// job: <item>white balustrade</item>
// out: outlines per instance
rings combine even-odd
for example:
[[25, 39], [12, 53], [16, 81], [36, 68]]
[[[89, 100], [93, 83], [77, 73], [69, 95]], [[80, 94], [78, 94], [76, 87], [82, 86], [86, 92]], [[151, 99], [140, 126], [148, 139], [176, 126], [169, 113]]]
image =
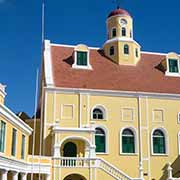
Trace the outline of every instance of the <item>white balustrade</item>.
[[[56, 158], [54, 159], [59, 160], [59, 166], [57, 167], [70, 168], [90, 168], [88, 167], [95, 168], [99, 168], [110, 175], [111, 176], [118, 180], [132, 180], [134, 179], [130, 177], [120, 170], [111, 164], [101, 158], [86, 158], [66, 157], [62, 157], [60, 158]], [[140, 178], [139, 180], [141, 180]]]

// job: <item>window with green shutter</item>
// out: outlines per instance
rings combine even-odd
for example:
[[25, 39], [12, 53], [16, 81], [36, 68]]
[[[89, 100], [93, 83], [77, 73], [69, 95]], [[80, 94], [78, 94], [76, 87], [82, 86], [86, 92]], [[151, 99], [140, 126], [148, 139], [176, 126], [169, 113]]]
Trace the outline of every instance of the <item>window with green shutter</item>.
[[132, 130], [128, 129], [124, 129], [122, 133], [122, 153], [135, 153], [135, 141], [134, 132], [133, 134]]
[[153, 134], [153, 153], [160, 154], [164, 154], [166, 153], [165, 138], [164, 133], [160, 130], [155, 130]]
[[168, 59], [169, 65], [169, 72], [174, 73], [178, 73], [179, 72], [178, 61], [177, 59]]
[[83, 66], [87, 66], [87, 52], [77, 51], [77, 65]]
[[21, 159], [24, 159], [25, 155], [25, 137], [26, 136], [22, 135], [22, 139], [21, 150]]
[[96, 151], [96, 152], [100, 152], [104, 153], [105, 151], [105, 143], [106, 139], [104, 130], [100, 128], [96, 128], [95, 137]]
[[16, 155], [16, 142], [17, 134], [17, 130], [13, 128], [12, 137], [12, 142], [11, 151], [11, 155], [14, 156]]
[[5, 148], [5, 139], [6, 127], [6, 123], [4, 121], [0, 121], [0, 152], [4, 152]]

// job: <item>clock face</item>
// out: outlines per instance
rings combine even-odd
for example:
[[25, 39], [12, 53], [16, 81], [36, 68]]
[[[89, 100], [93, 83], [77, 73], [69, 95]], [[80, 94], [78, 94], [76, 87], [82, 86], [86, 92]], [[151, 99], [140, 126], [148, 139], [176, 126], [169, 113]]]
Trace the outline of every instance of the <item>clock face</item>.
[[120, 22], [120, 23], [122, 26], [126, 26], [127, 25], [127, 21], [125, 19], [121, 19]]

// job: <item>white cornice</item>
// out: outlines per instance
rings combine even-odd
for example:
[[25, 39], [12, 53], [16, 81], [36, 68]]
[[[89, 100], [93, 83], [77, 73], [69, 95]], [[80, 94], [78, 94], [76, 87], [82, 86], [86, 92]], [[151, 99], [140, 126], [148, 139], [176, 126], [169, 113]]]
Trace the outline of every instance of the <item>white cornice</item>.
[[52, 129], [53, 132], [95, 132], [95, 129], [93, 128], [63, 128], [55, 125]]
[[18, 128], [22, 129], [26, 134], [30, 135], [32, 133], [33, 129], [31, 128], [23, 121], [10, 110], [5, 106], [1, 104], [0, 105], [0, 114], [5, 117], [7, 121], [8, 121], [14, 125]]
[[[54, 46], [64, 47], [74, 48], [78, 45], [73, 45], [59, 44], [52, 43], [49, 45]], [[101, 48], [97, 47], [87, 47], [90, 49], [99, 50]]]
[[138, 45], [140, 44], [136, 42], [133, 38], [121, 37], [115, 37], [117, 38], [113, 38], [106, 41], [103, 46], [104, 48], [104, 45], [110, 43], [119, 41], [120, 42], [132, 42], [136, 43], [140, 48], [142, 46]]
[[51, 51], [51, 47], [50, 42], [49, 40], [45, 40], [44, 43], [44, 64], [45, 78], [47, 86], [53, 86], [54, 82], [53, 79], [52, 64]]
[[67, 88], [55, 87], [45, 87], [45, 90], [51, 92], [51, 91], [53, 92], [55, 91], [57, 93], [74, 94], [80, 94], [84, 93], [97, 96], [107, 96], [124, 97], [146, 97], [160, 99], [180, 99], [180, 94], [166, 93], [161, 93], [149, 92], [131, 91], [123, 91], [109, 90], [91, 89], [72, 88]]

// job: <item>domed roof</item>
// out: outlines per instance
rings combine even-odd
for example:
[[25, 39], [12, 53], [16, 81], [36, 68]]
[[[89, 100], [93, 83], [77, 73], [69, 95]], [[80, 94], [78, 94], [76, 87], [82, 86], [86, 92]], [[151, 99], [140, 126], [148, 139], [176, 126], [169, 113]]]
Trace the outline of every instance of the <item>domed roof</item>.
[[118, 9], [113, 10], [108, 16], [108, 18], [116, 15], [125, 15], [130, 16], [130, 15], [126, 10], [118, 8]]

